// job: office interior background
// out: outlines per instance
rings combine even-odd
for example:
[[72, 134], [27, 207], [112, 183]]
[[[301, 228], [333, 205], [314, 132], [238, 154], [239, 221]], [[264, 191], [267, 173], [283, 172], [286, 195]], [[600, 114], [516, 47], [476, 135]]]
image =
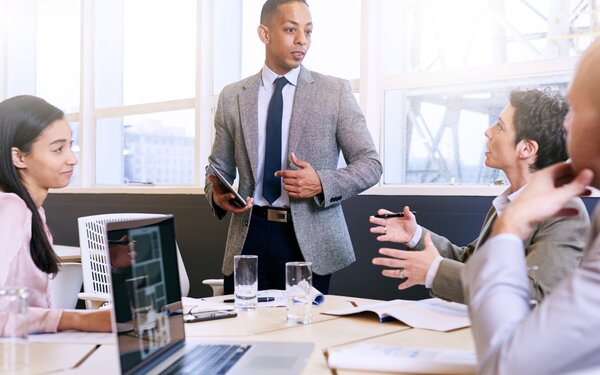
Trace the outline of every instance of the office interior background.
[[[213, 114], [220, 90], [226, 85], [261, 70], [265, 50], [256, 33], [263, 0], [0, 0], [0, 101], [19, 94], [37, 95], [64, 110], [74, 132], [74, 149], [80, 161], [69, 187], [50, 193], [45, 205], [49, 224], [56, 244], [78, 246], [77, 217], [114, 212], [174, 213], [178, 242], [191, 281], [191, 297], [210, 296], [210, 289], [200, 283], [203, 279], [219, 277], [229, 218], [219, 222], [213, 216], [203, 193], [204, 171], [213, 140]], [[362, 108], [385, 170], [381, 182], [361, 195], [342, 203], [357, 256], [357, 263], [333, 275], [330, 293], [383, 299], [427, 297], [425, 289], [417, 286], [402, 292], [397, 290], [398, 280], [384, 278], [371, 262], [381, 244], [369, 232], [368, 216], [380, 208], [400, 211], [405, 204], [416, 210], [418, 222], [459, 244], [467, 244], [479, 234], [480, 225], [494, 197], [506, 188], [504, 175], [485, 166], [485, 129], [495, 122], [514, 88], [553, 88], [565, 92], [578, 56], [600, 33], [600, 0], [308, 0], [314, 23], [313, 43], [303, 64], [309, 69], [348, 79]], [[590, 212], [598, 200], [594, 197], [584, 200]]]

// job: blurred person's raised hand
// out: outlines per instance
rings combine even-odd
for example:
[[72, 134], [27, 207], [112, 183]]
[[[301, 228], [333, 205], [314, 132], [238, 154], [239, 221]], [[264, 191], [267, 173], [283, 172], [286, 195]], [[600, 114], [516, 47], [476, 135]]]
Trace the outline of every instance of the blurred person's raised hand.
[[510, 204], [496, 222], [492, 231], [492, 235], [504, 233], [512, 233], [524, 240], [529, 237], [536, 226], [544, 220], [553, 216], [570, 216], [577, 215], [577, 209], [563, 207], [573, 197], [589, 195], [591, 191], [587, 188], [593, 180], [594, 174], [590, 169], [584, 169], [576, 176], [569, 163], [559, 163], [536, 172], [524, 190], [515, 201]]

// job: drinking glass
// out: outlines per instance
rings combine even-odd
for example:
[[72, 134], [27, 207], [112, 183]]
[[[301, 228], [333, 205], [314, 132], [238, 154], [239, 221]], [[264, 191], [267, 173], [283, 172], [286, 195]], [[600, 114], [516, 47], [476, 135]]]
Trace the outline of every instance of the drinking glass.
[[312, 295], [311, 297], [312, 283], [312, 262], [288, 262], [286, 265], [286, 285], [287, 307], [287, 321], [291, 323], [307, 324], [311, 323]]
[[28, 346], [28, 289], [24, 287], [2, 287], [0, 290], [0, 373], [14, 373], [19, 372], [28, 366], [29, 359]]
[[238, 255], [234, 257], [234, 289], [235, 301], [234, 305], [236, 309], [255, 309], [257, 305], [258, 277], [258, 256], [254, 255]]

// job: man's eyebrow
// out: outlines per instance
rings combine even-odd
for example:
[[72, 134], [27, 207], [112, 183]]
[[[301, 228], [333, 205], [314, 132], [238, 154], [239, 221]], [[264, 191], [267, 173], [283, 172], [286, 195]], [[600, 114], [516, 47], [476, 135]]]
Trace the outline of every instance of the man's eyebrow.
[[[297, 26], [301, 24], [296, 21], [292, 20], [286, 20], [285, 24], [286, 23], [289, 23], [295, 26]], [[313, 24], [314, 23], [310, 22], [305, 25], [307, 26], [312, 26]]]
[[506, 125], [506, 123], [499, 115], [497, 122], [501, 124], [502, 125]]

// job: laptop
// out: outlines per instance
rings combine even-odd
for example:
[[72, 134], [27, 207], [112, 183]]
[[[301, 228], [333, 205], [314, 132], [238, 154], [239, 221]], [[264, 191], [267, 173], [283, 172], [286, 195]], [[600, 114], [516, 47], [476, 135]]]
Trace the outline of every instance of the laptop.
[[[152, 215], [148, 218], [106, 223], [109, 244], [112, 293], [114, 310], [113, 319], [113, 330], [116, 334], [121, 374], [181, 374], [186, 373], [203, 374], [296, 374], [302, 371], [314, 347], [314, 343], [298, 342], [203, 343], [200, 339], [185, 339], [184, 314], [181, 298], [173, 215]], [[229, 320], [221, 320], [222, 324], [227, 324]], [[200, 322], [187, 324], [205, 324]]]

